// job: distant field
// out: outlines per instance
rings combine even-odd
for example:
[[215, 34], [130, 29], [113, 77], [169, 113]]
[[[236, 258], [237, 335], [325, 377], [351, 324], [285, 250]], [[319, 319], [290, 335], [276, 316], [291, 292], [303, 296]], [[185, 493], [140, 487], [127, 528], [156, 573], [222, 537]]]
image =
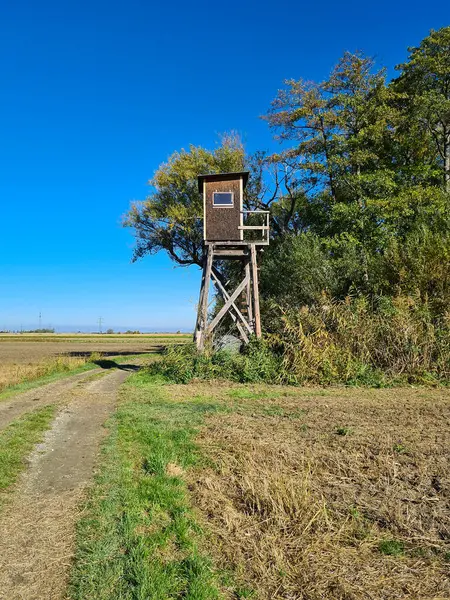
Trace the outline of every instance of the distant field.
[[134, 354], [153, 352], [160, 347], [169, 344], [186, 342], [191, 336], [187, 334], [148, 334], [124, 335], [52, 334], [0, 334], [0, 365], [8, 364], [24, 364], [33, 363], [40, 360], [61, 355], [76, 357], [89, 356], [93, 351], [108, 356]]
[[137, 334], [133, 335], [87, 334], [0, 334], [0, 392], [12, 386], [61, 372], [73, 371], [82, 367], [92, 360], [92, 356], [101, 357], [129, 356], [139, 354], [155, 353], [168, 344], [183, 343], [190, 339], [191, 335], [181, 334]]

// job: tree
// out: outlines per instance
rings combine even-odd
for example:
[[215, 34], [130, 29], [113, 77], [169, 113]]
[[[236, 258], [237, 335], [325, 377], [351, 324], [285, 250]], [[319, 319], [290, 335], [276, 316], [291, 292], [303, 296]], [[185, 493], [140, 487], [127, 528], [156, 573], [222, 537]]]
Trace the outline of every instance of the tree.
[[[328, 240], [332, 254], [348, 254], [349, 247], [359, 255], [360, 285], [369, 279], [368, 257], [380, 244], [383, 231], [373, 200], [391, 194], [395, 184], [392, 168], [383, 159], [384, 148], [389, 134], [390, 108], [384, 70], [375, 71], [373, 60], [359, 53], [353, 54], [346, 52], [337, 64], [327, 80], [319, 83], [291, 80], [287, 82], [287, 89], [280, 91], [274, 101], [267, 117], [270, 126], [278, 132], [278, 140], [295, 144], [271, 158], [282, 165], [288, 161], [296, 176], [290, 176], [291, 187], [295, 190], [296, 207], [289, 214], [298, 231], [311, 231]], [[285, 196], [278, 201], [284, 211], [284, 205], [291, 203]], [[277, 212], [278, 206], [274, 205], [273, 212]]]
[[392, 86], [399, 94], [403, 94], [404, 102], [404, 113], [407, 120], [407, 125], [419, 133], [418, 139], [424, 136], [434, 148], [435, 160], [440, 168], [442, 180], [447, 192], [450, 192], [450, 27], [445, 27], [437, 31], [433, 31], [416, 47], [409, 48], [410, 55], [407, 62], [400, 64], [396, 68], [402, 71], [399, 77], [394, 81]]
[[[400, 79], [386, 86], [384, 70], [377, 70], [373, 60], [360, 54], [345, 53], [326, 80], [319, 83], [291, 80], [273, 102], [267, 120], [281, 142], [290, 146], [270, 158], [281, 170], [288, 165], [290, 172], [285, 188], [272, 205], [272, 220], [287, 219], [280, 235], [310, 232], [317, 236], [314, 255], [306, 239], [302, 244], [291, 241], [270, 248], [262, 265], [261, 279], [269, 296], [274, 296], [274, 285], [269, 275], [283, 270], [280, 251], [289, 253], [298, 265], [311, 265], [307, 273], [314, 272], [313, 264], [326, 264], [331, 270], [327, 275], [332, 293], [339, 297], [347, 294], [352, 287], [371, 294], [417, 293], [423, 298], [436, 296], [436, 306], [448, 306], [448, 278], [440, 278], [442, 285], [437, 284], [435, 274], [449, 268], [448, 239], [448, 196], [438, 184], [442, 179], [442, 160], [439, 165], [436, 141], [440, 140], [442, 154], [445, 150], [444, 140], [446, 72], [449, 55], [440, 56], [446, 47], [441, 34], [432, 46], [422, 43], [438, 64], [428, 76], [424, 66], [417, 66], [422, 59], [414, 59], [414, 68], [407, 66]], [[307, 290], [315, 289], [315, 296], [324, 270], [317, 270], [313, 281], [304, 276], [303, 288], [295, 276], [301, 267], [289, 276], [295, 278], [299, 299], [313, 296]], [[440, 102], [431, 103], [439, 77]], [[424, 94], [428, 94], [427, 106], [435, 107], [436, 113], [424, 112]], [[432, 271], [422, 268], [428, 260], [439, 267]], [[285, 294], [278, 284], [276, 293]], [[409, 273], [405, 275], [405, 265], [410, 265]], [[434, 139], [429, 130], [434, 127]], [[289, 302], [295, 302], [291, 293]]]
[[194, 265], [202, 266], [203, 256], [203, 205], [201, 195], [198, 191], [197, 178], [198, 174], [241, 171], [246, 168], [246, 158], [242, 142], [237, 135], [231, 134], [223, 137], [219, 146], [212, 152], [201, 147], [191, 146], [188, 151], [182, 150], [171, 155], [167, 162], [160, 166], [149, 183], [152, 187], [152, 193], [143, 201], [133, 203], [123, 221], [124, 226], [133, 228], [136, 240], [133, 261], [148, 254], [152, 255], [162, 250], [166, 251], [174, 262], [184, 266]]

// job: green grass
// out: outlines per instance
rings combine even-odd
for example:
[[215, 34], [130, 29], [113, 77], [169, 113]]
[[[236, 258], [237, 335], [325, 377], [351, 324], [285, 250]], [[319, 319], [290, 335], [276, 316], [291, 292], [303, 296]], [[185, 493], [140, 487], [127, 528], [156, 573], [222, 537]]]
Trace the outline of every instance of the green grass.
[[277, 398], [281, 396], [281, 392], [269, 391], [265, 391], [259, 390], [255, 391], [245, 387], [229, 390], [228, 395], [232, 398], [237, 399], [248, 400], [269, 399], [273, 399]]
[[385, 555], [392, 556], [400, 556], [404, 554], [404, 544], [400, 541], [393, 539], [391, 540], [384, 540], [379, 543], [378, 548], [381, 553]]
[[202, 462], [194, 442], [196, 428], [202, 423], [204, 415], [221, 409], [216, 404], [200, 399], [189, 403], [171, 401], [166, 397], [164, 387], [145, 373], [139, 373], [130, 377], [123, 389], [123, 399], [114, 415], [109, 421], [110, 433], [103, 447], [103, 460], [77, 531], [77, 552], [69, 590], [70, 598], [77, 600], [166, 600], [178, 598], [193, 600], [212, 600], [219, 597], [216, 574], [207, 558], [200, 550], [202, 533], [191, 513], [189, 495], [183, 476], [184, 471]]
[[25, 467], [25, 458], [31, 451], [35, 445], [42, 440], [43, 434], [49, 427], [55, 413], [55, 406], [48, 406], [29, 413], [13, 422], [0, 432], [0, 500], [1, 498], [1, 493], [4, 492], [16, 481], [19, 474]]

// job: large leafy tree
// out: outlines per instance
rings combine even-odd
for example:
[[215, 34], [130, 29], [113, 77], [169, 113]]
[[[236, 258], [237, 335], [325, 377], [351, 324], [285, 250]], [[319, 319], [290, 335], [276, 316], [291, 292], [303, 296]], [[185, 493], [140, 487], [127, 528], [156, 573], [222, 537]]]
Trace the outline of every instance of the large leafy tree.
[[[448, 278], [436, 275], [450, 269], [448, 247], [448, 196], [439, 183], [445, 170], [446, 76], [448, 59], [447, 29], [432, 34], [433, 44], [426, 40], [421, 45], [422, 50], [413, 49], [414, 61], [401, 66], [404, 70], [398, 80], [386, 86], [384, 70], [376, 70], [373, 60], [360, 54], [345, 53], [326, 80], [318, 83], [292, 79], [278, 94], [266, 118], [282, 144], [282, 150], [271, 157], [281, 170], [287, 163], [290, 169], [289, 190], [283, 189], [271, 210], [277, 218], [286, 217], [283, 235], [308, 232], [316, 236], [324, 253], [319, 253], [311, 237], [303, 242], [289, 241], [273, 244], [268, 250], [263, 270], [277, 271], [278, 256], [295, 248], [295, 259], [298, 265], [307, 264], [315, 248], [314, 262], [325, 266], [314, 279], [319, 287], [304, 284], [309, 279], [302, 276], [297, 282], [299, 302], [305, 295], [306, 286], [316, 294], [320, 289], [320, 277], [326, 272], [327, 290], [338, 295], [346, 294], [352, 286], [373, 294], [419, 293], [422, 298], [437, 298], [436, 307], [448, 306]], [[293, 301], [291, 290], [283, 288], [283, 278], [278, 278], [275, 294]], [[274, 296], [274, 284], [263, 273], [261, 278], [268, 296]], [[292, 282], [301, 269], [295, 269], [288, 280]], [[422, 268], [428, 262], [430, 269]]]
[[[389, 103], [389, 92], [386, 87], [384, 70], [375, 71], [373, 60], [360, 54], [345, 53], [326, 81], [318, 83], [295, 80], [288, 81], [286, 89], [280, 91], [274, 101], [267, 117], [269, 124], [277, 132], [279, 141], [290, 144], [288, 148], [273, 156], [273, 160], [281, 164], [289, 162], [296, 175], [293, 186], [296, 192], [296, 208], [290, 214], [291, 223], [302, 222], [301, 230], [314, 232], [329, 244], [330, 253], [342, 257], [352, 255], [357, 263], [361, 285], [369, 276], [369, 257], [380, 244], [383, 231], [373, 200], [390, 194], [395, 186], [392, 169], [384, 159], [384, 151], [389, 135], [388, 125], [392, 112]], [[280, 201], [282, 208], [290, 202], [283, 196]], [[349, 281], [343, 286], [348, 289]], [[352, 279], [359, 277], [352, 273]]]
[[402, 99], [403, 118], [403, 129], [413, 134], [409, 139], [413, 147], [419, 146], [432, 149], [422, 155], [424, 164], [429, 166], [429, 172], [432, 177], [435, 173], [433, 166], [438, 168], [446, 191], [450, 193], [450, 27], [445, 27], [437, 31], [433, 31], [416, 47], [409, 48], [410, 55], [406, 62], [397, 66], [401, 73], [399, 77], [393, 82], [392, 87]]
[[[196, 265], [201, 266], [203, 261], [203, 207], [202, 198], [198, 191], [197, 178], [198, 174], [241, 171], [247, 167], [247, 161], [243, 145], [238, 135], [232, 134], [223, 137], [220, 144], [212, 151], [196, 146], [190, 146], [189, 150], [182, 150], [171, 155], [167, 162], [160, 166], [150, 181], [151, 193], [144, 201], [134, 202], [125, 217], [124, 226], [133, 228], [136, 241], [133, 260], [149, 255], [165, 250], [175, 263], [183, 266]], [[252, 182], [253, 189], [258, 183]]]

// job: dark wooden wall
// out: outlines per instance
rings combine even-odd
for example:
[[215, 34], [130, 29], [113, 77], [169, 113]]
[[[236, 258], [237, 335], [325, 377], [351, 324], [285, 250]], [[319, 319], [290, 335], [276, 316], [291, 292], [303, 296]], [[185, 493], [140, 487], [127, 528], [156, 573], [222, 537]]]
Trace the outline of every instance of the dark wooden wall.
[[[206, 241], [231, 241], [240, 240], [240, 231], [238, 228], [240, 224], [240, 213], [242, 202], [241, 196], [240, 179], [218, 182], [206, 182], [205, 207], [205, 217]], [[217, 207], [213, 206], [213, 194], [215, 191], [222, 192], [234, 192], [234, 203], [233, 207]]]

